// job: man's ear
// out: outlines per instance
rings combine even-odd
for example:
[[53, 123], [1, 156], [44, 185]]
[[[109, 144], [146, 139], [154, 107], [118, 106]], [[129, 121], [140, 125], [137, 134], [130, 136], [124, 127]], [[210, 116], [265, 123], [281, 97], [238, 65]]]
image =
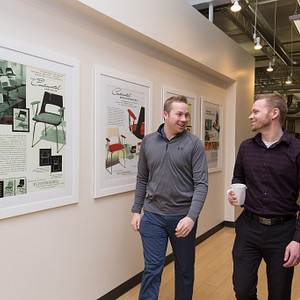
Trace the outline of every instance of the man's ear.
[[164, 110], [163, 115], [164, 120], [166, 120], [166, 119], [168, 115], [169, 114], [165, 111]]
[[280, 115], [280, 111], [279, 108], [273, 108], [272, 113], [273, 111], [273, 115], [272, 119], [274, 119], [278, 117], [278, 119]]

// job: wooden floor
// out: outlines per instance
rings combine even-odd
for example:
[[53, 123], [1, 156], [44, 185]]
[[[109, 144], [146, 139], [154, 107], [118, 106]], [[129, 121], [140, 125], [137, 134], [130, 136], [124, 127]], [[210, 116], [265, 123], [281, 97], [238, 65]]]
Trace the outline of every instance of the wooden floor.
[[[193, 299], [210, 300], [234, 300], [235, 298], [232, 286], [232, 266], [231, 251], [234, 239], [234, 229], [225, 227], [196, 247], [195, 282]], [[171, 263], [164, 268], [159, 296], [159, 300], [174, 300], [174, 264]], [[267, 300], [267, 288], [265, 268], [265, 264], [262, 263], [259, 270], [258, 295], [258, 300]], [[295, 270], [292, 293], [292, 300], [300, 300], [300, 264]], [[122, 296], [117, 300], [134, 300], [138, 299], [138, 293], [140, 288], [140, 284]]]

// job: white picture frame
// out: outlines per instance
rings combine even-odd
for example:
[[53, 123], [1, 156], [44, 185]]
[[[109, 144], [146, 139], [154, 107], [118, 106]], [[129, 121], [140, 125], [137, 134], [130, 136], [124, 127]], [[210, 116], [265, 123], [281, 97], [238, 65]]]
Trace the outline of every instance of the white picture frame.
[[190, 131], [194, 134], [197, 135], [197, 120], [196, 115], [197, 117], [196, 108], [196, 100], [197, 98], [195, 94], [190, 92], [178, 89], [168, 86], [163, 86], [162, 89], [162, 95], [163, 93], [162, 102], [162, 109], [164, 105], [164, 102], [168, 99], [173, 96], [177, 96], [182, 95], [186, 97], [189, 105], [190, 119], [188, 124], [185, 128]]
[[152, 92], [152, 84], [150, 81], [143, 79], [101, 66], [95, 66], [95, 86], [94, 109], [95, 113], [94, 126], [94, 198], [99, 198], [105, 196], [134, 190], [136, 185], [137, 165], [140, 145], [143, 137], [151, 131], [151, 114]]
[[207, 159], [209, 173], [220, 171], [222, 170], [222, 150], [223, 128], [223, 107], [218, 101], [204, 97], [201, 97], [201, 139], [204, 145]]
[[[78, 136], [79, 126], [79, 62], [75, 59], [5, 38], [1, 38], [0, 47], [0, 63], [4, 76], [12, 87], [8, 94], [1, 85], [0, 122], [1, 133], [0, 160], [0, 219], [6, 218], [76, 203], [79, 201], [79, 140]], [[62, 132], [61, 126], [57, 129], [56, 142], [51, 140], [51, 131], [55, 132], [54, 126], [48, 124], [36, 125], [35, 137], [38, 143], [33, 144], [33, 130], [35, 122], [32, 102], [41, 104], [45, 93], [58, 95], [62, 100], [64, 108], [59, 125], [65, 126], [65, 134], [63, 140], [59, 137]], [[19, 116], [10, 116], [6, 106], [16, 112], [30, 111], [26, 117], [26, 130], [11, 130], [12, 126], [17, 124], [10, 125], [10, 120]], [[41, 166], [41, 151], [44, 147], [49, 155], [47, 163]], [[5, 146], [4, 141], [8, 144], [14, 142], [13, 147]], [[14, 107], [25, 108], [22, 110], [14, 109]], [[8, 69], [13, 69], [13, 73], [8, 73]], [[42, 128], [47, 128], [48, 135], [46, 138], [46, 131]], [[22, 125], [22, 119], [18, 125]], [[7, 163], [8, 159], [12, 163]]]

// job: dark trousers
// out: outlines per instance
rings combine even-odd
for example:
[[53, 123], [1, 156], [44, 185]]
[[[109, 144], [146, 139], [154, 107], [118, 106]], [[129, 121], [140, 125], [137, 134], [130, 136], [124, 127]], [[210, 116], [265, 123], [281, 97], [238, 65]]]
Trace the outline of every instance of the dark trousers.
[[262, 224], [255, 220], [250, 219], [245, 213], [242, 213], [236, 222], [236, 237], [232, 253], [234, 265], [233, 280], [234, 289], [238, 300], [257, 300], [257, 290], [256, 288], [258, 279], [257, 272], [262, 259], [266, 262], [266, 267], [268, 284], [269, 300], [289, 300], [291, 293], [291, 285], [294, 271], [294, 267], [288, 268], [283, 268], [285, 248], [291, 241], [295, 232], [296, 220], [285, 221], [283, 224], [270, 226]]
[[141, 235], [143, 245], [145, 266], [142, 281], [139, 297], [140, 300], [153, 300], [158, 299], [159, 290], [161, 281], [161, 277], [164, 266], [168, 237], [173, 249], [175, 265], [175, 300], [192, 300], [194, 277], [195, 247], [195, 242], [196, 224], [187, 237], [181, 238], [177, 238], [175, 235], [175, 229], [178, 223], [184, 216], [163, 216], [145, 211], [141, 221], [139, 231]]

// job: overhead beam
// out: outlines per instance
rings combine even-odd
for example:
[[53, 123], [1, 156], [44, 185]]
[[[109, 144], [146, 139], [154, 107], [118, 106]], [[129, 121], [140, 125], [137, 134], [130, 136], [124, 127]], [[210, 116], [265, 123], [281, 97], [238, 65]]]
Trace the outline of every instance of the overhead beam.
[[256, 93], [259, 92], [259, 93], [264, 92], [281, 91], [289, 91], [289, 93], [299, 93], [300, 85], [300, 84], [296, 84], [291, 87], [291, 86], [284, 85], [286, 86], [267, 86], [263, 87], [259, 86], [260, 87], [255, 87], [255, 91]]

